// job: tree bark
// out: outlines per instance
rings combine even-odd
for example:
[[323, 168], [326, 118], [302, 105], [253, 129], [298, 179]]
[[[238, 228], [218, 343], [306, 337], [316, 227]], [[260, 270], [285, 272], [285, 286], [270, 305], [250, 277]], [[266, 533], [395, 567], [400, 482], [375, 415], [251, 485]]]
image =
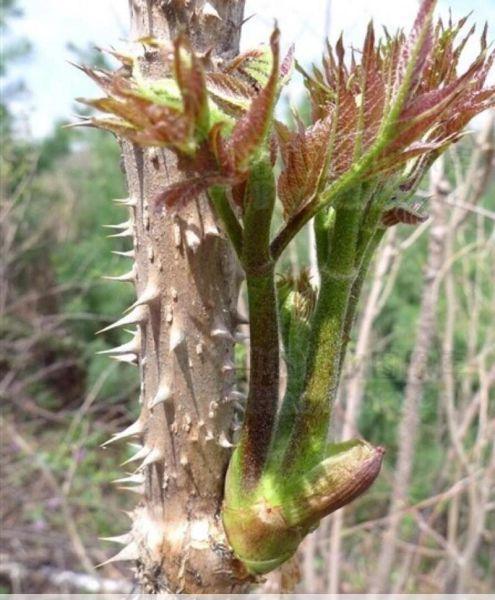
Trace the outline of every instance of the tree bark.
[[[127, 324], [135, 323], [141, 383], [141, 414], [133, 429], [143, 439], [137, 458], [143, 460], [139, 472], [144, 475], [144, 499], [133, 513], [133, 528], [120, 558], [137, 560], [138, 579], [143, 593], [175, 592], [195, 593], [243, 591], [247, 580], [243, 568], [230, 551], [219, 516], [223, 493], [223, 481], [230, 454], [230, 437], [234, 420], [233, 371], [234, 332], [237, 325], [238, 267], [232, 251], [220, 232], [206, 197], [190, 204], [177, 215], [156, 211], [153, 200], [166, 186], [185, 177], [172, 154], [164, 150], [138, 148], [125, 141], [122, 146], [129, 193], [130, 225], [125, 232], [133, 239], [135, 263], [131, 276], [135, 281], [138, 300], [127, 316]], [[238, 51], [244, 0], [130, 0], [131, 39], [149, 36], [167, 41], [186, 30], [197, 53], [211, 51], [212, 62], [234, 56]], [[148, 78], [164, 77], [159, 52], [145, 52], [141, 67]]]

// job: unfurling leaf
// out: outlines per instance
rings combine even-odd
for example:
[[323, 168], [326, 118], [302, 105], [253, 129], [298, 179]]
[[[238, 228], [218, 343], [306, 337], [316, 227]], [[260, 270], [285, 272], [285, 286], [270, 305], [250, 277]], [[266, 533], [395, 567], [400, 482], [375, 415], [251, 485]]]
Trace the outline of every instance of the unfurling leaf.
[[313, 199], [318, 190], [323, 171], [327, 163], [328, 148], [332, 124], [331, 119], [328, 117], [305, 129], [301, 125], [298, 131], [292, 132], [280, 124], [276, 126], [279, 136], [279, 145], [283, 163], [283, 169], [278, 180], [278, 193], [283, 206], [286, 217], [290, 217]]
[[[495, 88], [485, 88], [486, 77], [495, 59], [494, 51], [488, 54], [485, 28], [479, 54], [463, 74], [457, 72], [460, 55], [473, 30], [458, 42], [459, 35], [466, 21], [433, 24], [434, 0], [423, 0], [409, 37], [400, 32], [394, 38], [387, 33], [384, 41], [376, 42], [373, 26], [369, 25], [359, 62], [354, 51], [350, 61], [346, 61], [343, 39], [339, 39], [334, 49], [328, 45], [322, 69], [314, 69], [311, 76], [302, 70], [311, 99], [313, 122], [317, 123], [324, 119], [331, 120], [329, 143], [328, 165], [323, 188], [343, 191], [344, 182], [364, 183], [378, 177], [391, 183], [395, 178], [399, 187], [407, 186], [411, 194], [426, 170], [440, 153], [461, 137], [464, 126], [477, 114], [495, 105]], [[319, 203], [316, 197], [313, 202], [316, 209]], [[286, 197], [285, 186], [280, 187]]]
[[193, 52], [189, 42], [185, 36], [181, 34], [174, 44], [174, 62], [175, 76], [182, 96], [184, 117], [189, 121], [193, 122], [200, 135], [205, 136], [209, 129], [209, 112], [207, 91], [204, 71], [196, 54]]
[[172, 208], [175, 212], [191, 201], [195, 199], [208, 190], [208, 188], [217, 185], [225, 184], [225, 180], [221, 176], [213, 174], [189, 178], [171, 185], [166, 188], [155, 197], [153, 203], [156, 210], [161, 210], [163, 207]]
[[385, 211], [382, 216], [382, 224], [386, 227], [390, 227], [400, 223], [404, 224], [415, 225], [425, 222], [429, 217], [419, 211], [416, 206], [399, 205], [397, 206]]
[[273, 111], [278, 91], [279, 77], [279, 45], [280, 33], [277, 28], [272, 34], [270, 41], [272, 56], [272, 66], [271, 73], [265, 87], [254, 97], [246, 114], [237, 121], [231, 135], [225, 143], [234, 172], [245, 172], [254, 153], [260, 149], [266, 139], [273, 115]]
[[303, 269], [297, 277], [289, 274], [280, 277], [277, 286], [279, 302], [283, 309], [292, 314], [299, 320], [308, 323], [315, 307], [317, 295], [316, 290], [311, 283], [311, 276], [308, 269]]

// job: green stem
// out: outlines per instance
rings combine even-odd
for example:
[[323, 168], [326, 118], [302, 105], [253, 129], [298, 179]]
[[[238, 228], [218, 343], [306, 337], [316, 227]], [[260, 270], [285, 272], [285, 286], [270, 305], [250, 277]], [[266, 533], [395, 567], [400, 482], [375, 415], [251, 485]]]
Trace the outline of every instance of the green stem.
[[297, 406], [304, 389], [304, 384], [306, 365], [306, 356], [310, 333], [309, 324], [293, 314], [288, 329], [286, 346], [287, 385], [281, 408], [278, 415], [275, 433], [273, 439], [266, 471], [277, 472], [291, 433], [297, 412]]
[[330, 233], [334, 223], [335, 217], [335, 211], [332, 209], [324, 209], [315, 215], [314, 220], [314, 228], [316, 244], [317, 258], [318, 268], [322, 268], [328, 261], [329, 255]]
[[221, 186], [214, 186], [208, 189], [208, 194], [217, 215], [220, 219], [231, 242], [239, 258], [242, 254], [244, 233], [242, 227], [237, 218], [231, 206], [227, 196], [225, 188]]
[[375, 252], [381, 241], [386, 229], [377, 229], [369, 241], [359, 266], [358, 274], [351, 287], [348, 304], [343, 327], [343, 338], [339, 362], [339, 374], [341, 372], [351, 334], [352, 329], [354, 322], [357, 308], [365, 279]]
[[295, 423], [284, 461], [288, 469], [296, 473], [320, 459], [324, 453], [333, 400], [337, 389], [343, 330], [351, 288], [356, 276], [355, 260], [361, 213], [358, 202], [354, 202], [348, 197], [343, 199], [336, 211], [335, 222], [331, 237], [329, 258], [326, 266], [321, 271], [321, 286], [318, 301], [312, 323], [312, 329], [308, 354], [305, 391], [301, 399]]
[[246, 210], [244, 220], [245, 236], [241, 261], [246, 273], [250, 327], [250, 370], [249, 389], [242, 433], [238, 449], [243, 482], [252, 488], [259, 479], [268, 453], [277, 410], [279, 386], [279, 333], [274, 271], [274, 264], [271, 258], [269, 248], [271, 220], [275, 201], [275, 184], [271, 165], [264, 160], [253, 167], [248, 184]]

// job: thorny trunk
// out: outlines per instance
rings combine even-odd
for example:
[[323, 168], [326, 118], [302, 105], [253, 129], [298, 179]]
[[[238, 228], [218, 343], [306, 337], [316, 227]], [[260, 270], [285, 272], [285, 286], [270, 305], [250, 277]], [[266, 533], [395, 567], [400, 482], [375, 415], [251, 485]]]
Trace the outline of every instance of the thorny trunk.
[[[206, 198], [190, 204], [178, 217], [156, 212], [152, 199], [169, 184], [182, 178], [175, 157], [168, 151], [138, 148], [126, 142], [122, 145], [128, 185], [132, 226], [128, 232], [134, 239], [136, 288], [138, 301], [128, 321], [137, 323], [140, 347], [141, 413], [136, 429], [143, 429], [144, 500], [135, 511], [131, 545], [124, 550], [130, 559], [138, 558], [138, 576], [142, 592], [224, 592], [242, 589], [244, 578], [242, 568], [229, 551], [218, 514], [222, 501], [224, 476], [230, 453], [228, 439], [233, 420], [233, 333], [237, 325], [236, 303], [238, 290], [237, 264], [227, 242], [221, 237]], [[213, 48], [213, 57], [223, 58], [237, 54], [244, 0], [179, 1], [131, 0], [131, 39], [147, 36], [169, 39], [186, 29], [197, 51], [203, 52]], [[148, 53], [143, 68], [152, 78], [160, 73], [159, 54]]]

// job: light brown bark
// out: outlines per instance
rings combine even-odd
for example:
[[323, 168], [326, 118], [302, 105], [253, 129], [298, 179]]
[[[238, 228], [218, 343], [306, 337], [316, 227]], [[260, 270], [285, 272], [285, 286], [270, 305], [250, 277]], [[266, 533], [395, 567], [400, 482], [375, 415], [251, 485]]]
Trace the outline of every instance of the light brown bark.
[[[135, 283], [139, 304], [131, 313], [136, 319], [141, 383], [141, 413], [136, 429], [142, 429], [141, 471], [144, 475], [144, 499], [134, 512], [130, 546], [125, 547], [123, 558], [137, 559], [138, 575], [142, 592], [227, 592], [243, 590], [247, 575], [233, 556], [224, 535], [219, 515], [223, 494], [223, 481], [230, 453], [230, 439], [234, 419], [233, 376], [233, 338], [237, 323], [238, 270], [233, 254], [218, 228], [206, 197], [191, 203], [176, 216], [169, 211], [157, 212], [153, 199], [168, 185], [185, 177], [172, 154], [163, 150], [139, 148], [123, 142], [124, 165], [128, 183], [131, 223], [129, 234], [133, 239], [135, 258]], [[169, 40], [185, 30], [197, 52], [211, 51], [213, 62], [237, 54], [244, 0], [169, 0], [130, 0], [131, 38], [152, 37]], [[159, 52], [148, 52], [142, 60], [142, 69], [150, 79], [164, 76]]]

